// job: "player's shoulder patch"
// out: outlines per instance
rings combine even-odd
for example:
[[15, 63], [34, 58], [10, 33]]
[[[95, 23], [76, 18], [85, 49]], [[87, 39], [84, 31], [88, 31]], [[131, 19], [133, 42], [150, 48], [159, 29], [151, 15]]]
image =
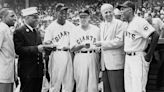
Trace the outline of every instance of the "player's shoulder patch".
[[144, 31], [147, 31], [149, 29], [148, 26], [149, 25], [144, 25]]

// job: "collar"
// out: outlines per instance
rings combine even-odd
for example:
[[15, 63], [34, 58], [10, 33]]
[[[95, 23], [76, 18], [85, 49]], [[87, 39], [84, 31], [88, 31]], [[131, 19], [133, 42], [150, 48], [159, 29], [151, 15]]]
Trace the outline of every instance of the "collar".
[[113, 23], [114, 19], [115, 20], [114, 16], [110, 22], [105, 21], [105, 24], [109, 24]]
[[26, 23], [25, 24], [33, 33], [33, 28], [29, 25]]

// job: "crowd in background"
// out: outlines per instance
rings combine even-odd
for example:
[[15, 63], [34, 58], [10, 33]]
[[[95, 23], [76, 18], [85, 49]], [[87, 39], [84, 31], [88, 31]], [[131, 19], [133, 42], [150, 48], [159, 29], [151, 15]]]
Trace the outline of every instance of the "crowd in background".
[[[116, 7], [118, 4], [122, 3], [121, 1], [117, 2], [113, 1], [114, 2], [107, 2], [100, 0], [102, 1], [94, 2], [79, 1], [73, 0], [74, 3], [70, 2], [65, 2], [65, 3], [69, 8], [69, 15], [68, 20], [72, 22], [76, 25], [77, 25], [79, 24], [79, 20], [78, 16], [77, 16], [80, 9], [84, 8], [88, 8], [90, 11], [92, 15], [91, 17], [91, 21], [90, 21], [92, 24], [99, 25], [99, 24], [102, 20], [102, 17], [100, 11], [100, 7], [102, 4], [103, 3], [109, 3], [114, 4], [112, 5]], [[40, 24], [41, 28], [42, 29], [46, 28], [49, 23], [53, 20], [56, 19], [55, 5], [58, 3], [60, 3], [60, 1], [56, 1], [58, 0], [51, 2], [40, 2], [39, 4], [37, 3], [32, 4], [31, 6], [37, 6], [39, 11], [40, 20], [41, 20]], [[143, 3], [142, 7], [138, 7], [135, 13], [139, 16], [144, 17], [144, 14], [147, 13], [151, 13], [153, 17], [157, 17], [164, 21], [164, 6], [161, 6], [162, 4], [158, 2], [156, 5], [152, 5], [152, 7], [147, 1]], [[21, 9], [23, 9], [23, 6], [18, 6], [15, 10], [17, 14], [19, 20], [18, 23], [21, 24], [21, 19], [22, 19], [21, 13]], [[137, 2], [136, 3], [137, 5]]]
[[[104, 3], [109, 3], [113, 5], [115, 7], [117, 7], [118, 4], [121, 4], [125, 1], [123, 0], [98, 0], [97, 2], [88, 0], [89, 1], [83, 0], [71, 0], [73, 1], [68, 1], [63, 3], [69, 8], [68, 13], [68, 20], [75, 24], [75, 25], [79, 25], [79, 19], [78, 14], [80, 10], [84, 8], [88, 8], [90, 10], [91, 14], [91, 18], [90, 23], [95, 25], [99, 26], [100, 22], [104, 21], [103, 20], [102, 16], [100, 12], [100, 6]], [[48, 1], [41, 1], [38, 3], [39, 2], [30, 3], [30, 6], [37, 6], [38, 8], [40, 21], [38, 27], [40, 31], [44, 34], [44, 31], [47, 26], [54, 20], [55, 20], [57, 16], [55, 9], [55, 5], [62, 2], [61, 1], [61, 0], [50, 1], [50, 0]], [[153, 18], [160, 18], [164, 23], [164, 8], [163, 4], [164, 2], [157, 2], [153, 1], [156, 3], [151, 4], [147, 1], [143, 2], [142, 6], [137, 6], [138, 3], [136, 1], [136, 7], [135, 14], [143, 18], [146, 13], [150, 13], [151, 14]], [[18, 17], [17, 27], [21, 26], [23, 23], [23, 18], [21, 15], [21, 10], [26, 7], [22, 4], [20, 4], [14, 9]], [[8, 4], [7, 7], [10, 7], [10, 4]]]

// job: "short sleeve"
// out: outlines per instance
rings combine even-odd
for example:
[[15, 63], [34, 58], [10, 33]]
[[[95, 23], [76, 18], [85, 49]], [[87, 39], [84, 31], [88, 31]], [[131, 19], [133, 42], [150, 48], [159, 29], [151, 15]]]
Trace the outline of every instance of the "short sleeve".
[[44, 41], [42, 42], [46, 43], [44, 42], [48, 42], [52, 41], [52, 36], [51, 29], [52, 29], [49, 25], [45, 30]]
[[70, 33], [70, 48], [73, 48], [76, 44], [76, 38], [78, 34], [77, 33], [77, 29], [78, 28], [74, 27], [74, 31], [73, 29]]
[[138, 22], [139, 23], [138, 27], [139, 27], [137, 31], [142, 37], [147, 38], [152, 34], [150, 33], [152, 33], [156, 30], [151, 26], [153, 25], [150, 25], [147, 21], [143, 19], [142, 21]]

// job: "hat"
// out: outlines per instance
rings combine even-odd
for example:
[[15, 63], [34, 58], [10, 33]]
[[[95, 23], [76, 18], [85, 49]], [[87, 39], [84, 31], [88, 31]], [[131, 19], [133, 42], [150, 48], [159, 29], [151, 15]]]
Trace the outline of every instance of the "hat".
[[115, 8], [114, 11], [114, 15], [121, 15], [121, 13], [119, 9], [117, 8]]
[[80, 11], [79, 14], [80, 15], [90, 15], [90, 11], [88, 9], [84, 9]]
[[106, 3], [102, 5], [100, 10], [101, 12], [101, 13], [107, 10], [113, 10], [113, 6], [110, 4]]
[[131, 1], [128, 1], [124, 2], [124, 3], [117, 6], [118, 10], [119, 9], [123, 7], [128, 8], [128, 7], [133, 9], [134, 11], [135, 9], [135, 4]]
[[62, 7], [59, 11], [68, 10], [68, 7], [64, 7], [66, 6]]
[[61, 8], [65, 6], [63, 3], [58, 3], [55, 7], [55, 8], [57, 12], [61, 10]]
[[37, 8], [38, 7], [32, 7], [28, 8], [21, 10], [22, 14], [22, 16], [26, 16], [31, 15], [38, 13]]

